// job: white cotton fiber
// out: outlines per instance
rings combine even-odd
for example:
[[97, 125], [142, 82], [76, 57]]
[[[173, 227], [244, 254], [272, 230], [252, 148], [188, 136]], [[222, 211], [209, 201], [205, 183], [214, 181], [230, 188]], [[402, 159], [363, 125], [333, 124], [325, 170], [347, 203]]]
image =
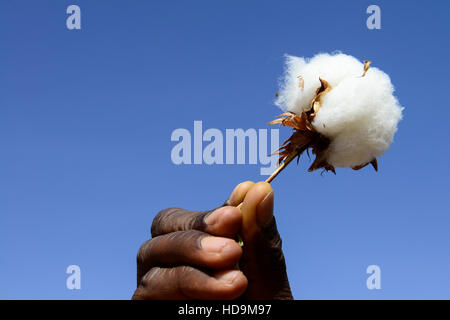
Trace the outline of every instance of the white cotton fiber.
[[[388, 75], [376, 68], [371, 67], [363, 78], [364, 64], [351, 56], [339, 53], [334, 55], [326, 54], [319, 54], [309, 60], [291, 56], [287, 57], [285, 78], [282, 84], [279, 96], [275, 103], [285, 111], [290, 111], [299, 115], [303, 112], [309, 110], [317, 89], [320, 85], [319, 77], [325, 80], [332, 86], [331, 90], [323, 96], [320, 108], [312, 123], [315, 129], [331, 141], [327, 151], [327, 162], [334, 167], [353, 167], [367, 163], [380, 156], [387, 150], [392, 142], [398, 123], [402, 117], [402, 108], [393, 94], [394, 89]], [[304, 89], [299, 87], [299, 75], [304, 79]]]

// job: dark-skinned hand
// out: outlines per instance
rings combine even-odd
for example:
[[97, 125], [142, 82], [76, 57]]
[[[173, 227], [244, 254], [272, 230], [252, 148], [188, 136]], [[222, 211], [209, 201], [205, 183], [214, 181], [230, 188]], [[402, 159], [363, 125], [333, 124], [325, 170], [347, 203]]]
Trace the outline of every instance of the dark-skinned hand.
[[[270, 184], [263, 182], [254, 183], [248, 181], [240, 184], [236, 187], [224, 206], [205, 212], [197, 212], [176, 208], [165, 209], [158, 214], [153, 221], [151, 229], [152, 238], [142, 245], [137, 256], [137, 268], [138, 286], [132, 299], [292, 299], [280, 238], [273, 214], [274, 195]], [[239, 232], [245, 245], [241, 248], [234, 239]]]

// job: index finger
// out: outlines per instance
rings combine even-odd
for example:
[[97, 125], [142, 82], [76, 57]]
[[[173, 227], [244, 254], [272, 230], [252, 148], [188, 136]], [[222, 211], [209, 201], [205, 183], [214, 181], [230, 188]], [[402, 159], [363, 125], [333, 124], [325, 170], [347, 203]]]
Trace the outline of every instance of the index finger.
[[194, 211], [178, 208], [170, 208], [163, 210], [157, 214], [153, 221], [151, 229], [152, 238], [169, 233], [180, 231], [197, 230], [214, 235], [228, 237], [232, 237], [240, 228], [242, 220], [242, 214], [238, 208], [230, 206], [224, 206], [214, 210], [204, 211]]
[[213, 210], [205, 211], [192, 211], [180, 208], [170, 208], [163, 210], [157, 214], [152, 223], [151, 232], [153, 237], [172, 232], [178, 231], [197, 230], [219, 236], [232, 237], [236, 234], [241, 226], [242, 220], [242, 215], [239, 209], [235, 207], [242, 202], [249, 189], [253, 186], [253, 182], [248, 181], [240, 184], [235, 188], [229, 199], [225, 202], [224, 206], [219, 207]]

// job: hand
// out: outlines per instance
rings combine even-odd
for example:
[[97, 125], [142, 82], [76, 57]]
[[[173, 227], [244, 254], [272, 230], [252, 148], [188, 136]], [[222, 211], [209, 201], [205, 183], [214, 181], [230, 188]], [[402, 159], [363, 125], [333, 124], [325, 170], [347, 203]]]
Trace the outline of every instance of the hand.
[[[245, 182], [238, 185], [224, 205], [214, 210], [203, 212], [194, 212], [176, 208], [172, 208], [161, 211], [154, 219], [151, 230], [152, 238], [141, 246], [137, 256], [138, 286], [132, 299], [234, 299], [240, 297], [244, 299], [292, 299], [280, 239], [273, 215], [273, 191], [269, 184], [264, 182]], [[244, 248], [240, 247], [234, 239], [238, 231], [244, 242]], [[240, 270], [235, 270], [238, 263]]]

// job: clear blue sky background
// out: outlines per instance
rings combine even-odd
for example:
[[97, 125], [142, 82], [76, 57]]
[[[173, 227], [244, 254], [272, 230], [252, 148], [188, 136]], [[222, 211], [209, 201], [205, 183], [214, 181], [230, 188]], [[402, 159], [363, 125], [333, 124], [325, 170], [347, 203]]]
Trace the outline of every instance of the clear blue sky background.
[[[306, 172], [308, 160], [286, 170], [273, 184], [276, 194], [276, 215], [282, 235], [292, 289], [296, 298], [342, 299], [450, 298], [450, 239], [448, 146], [450, 109], [448, 103], [449, 41], [449, 1], [52, 1], [0, 1], [0, 298], [53, 299], [130, 299], [135, 286], [135, 255], [141, 243], [148, 238], [152, 219], [159, 210], [173, 205], [193, 209], [208, 209], [221, 204], [239, 181], [261, 179], [258, 165], [174, 165], [170, 158], [172, 131], [177, 128], [192, 129], [194, 120], [202, 120], [204, 128], [263, 128], [280, 111], [272, 104], [285, 54], [305, 56], [337, 50], [368, 60], [390, 75], [405, 111], [392, 147], [379, 161], [380, 171], [339, 169], [337, 175]], [[71, 31], [66, 28], [66, 7], [72, 3], [82, 7], [82, 31]], [[82, 290], [66, 290], [66, 266], [74, 264], [82, 267]], [[381, 6], [382, 30], [366, 29], [366, 9], [371, 3]], [[381, 290], [366, 289], [366, 266], [377, 264], [382, 270]], [[282, 140], [291, 131], [280, 130]]]

